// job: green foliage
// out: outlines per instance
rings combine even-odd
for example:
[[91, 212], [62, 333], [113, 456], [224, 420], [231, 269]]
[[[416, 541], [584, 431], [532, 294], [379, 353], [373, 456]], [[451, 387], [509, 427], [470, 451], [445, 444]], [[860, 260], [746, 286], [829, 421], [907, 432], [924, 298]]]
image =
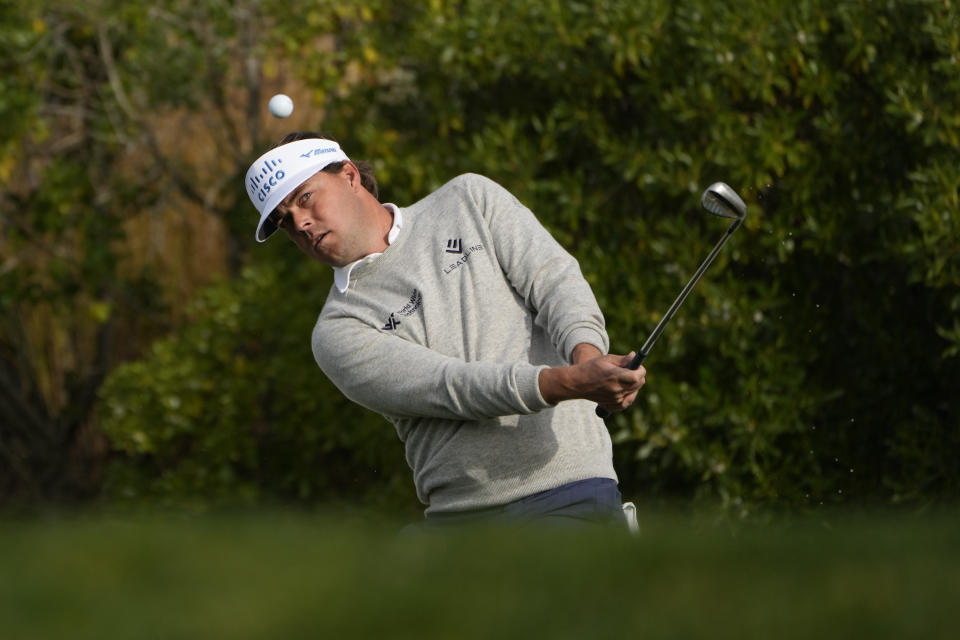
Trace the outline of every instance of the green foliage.
[[397, 512], [413, 505], [412, 484], [395, 431], [382, 417], [355, 408], [338, 393], [317, 368], [310, 350], [310, 332], [330, 283], [329, 270], [302, 264], [286, 245], [288, 257], [246, 268], [236, 280], [209, 287], [191, 306], [192, 322], [174, 336], [155, 344], [147, 358], [117, 368], [102, 389], [101, 422], [118, 455], [104, 491], [109, 499], [170, 505], [219, 503], [342, 502], [357, 500]]
[[[233, 214], [244, 193], [235, 188], [248, 161], [240, 149], [249, 148], [261, 116], [242, 107], [243, 97], [259, 97], [263, 73], [256, 60], [264, 41], [256, 36], [268, 23], [259, 12], [274, 12], [279, 3], [229, 0], [136, 2], [93, 0], [80, 4], [51, 0], [8, 0], [0, 6], [0, 286], [0, 442], [0, 502], [11, 496], [27, 501], [95, 494], [104, 445], [92, 417], [96, 392], [108, 370], [118, 362], [140, 355], [149, 341], [176, 324], [184, 296], [197, 286], [178, 266], [194, 257], [174, 255], [177, 249], [210, 243], [209, 217]], [[208, 223], [189, 245], [190, 224], [173, 225], [168, 219], [192, 205]], [[226, 242], [227, 263], [212, 271], [222, 272], [243, 262], [239, 242]], [[246, 95], [238, 89], [237, 75], [247, 80]], [[83, 466], [74, 477], [65, 469]]]
[[0, 438], [8, 444], [0, 452], [0, 500], [16, 494], [28, 499], [91, 492], [89, 478], [71, 478], [69, 458], [87, 424], [98, 388], [113, 355], [108, 345], [115, 325], [114, 308], [126, 304], [142, 312], [147, 280], [139, 271], [121, 272], [117, 242], [122, 236], [121, 225], [129, 209], [135, 209], [145, 201], [131, 188], [122, 202], [114, 197], [125, 180], [118, 168], [125, 148], [105, 135], [111, 128], [108, 72], [100, 64], [96, 32], [79, 21], [77, 13], [61, 3], [19, 1], [2, 5], [0, 36], [4, 54], [0, 106], [0, 222], [3, 265], [0, 274], [0, 376], [3, 391], [0, 396]]
[[35, 16], [32, 12], [24, 11], [12, 4], [4, 3], [0, 8], [0, 51], [4, 52], [0, 65], [0, 112], [3, 116], [0, 120], [0, 139], [4, 144], [4, 159], [0, 166], [0, 176], [12, 169], [6, 164], [15, 159], [9, 157], [10, 149], [6, 148], [9, 141], [28, 129], [39, 97], [28, 90], [34, 81], [33, 73], [35, 68], [23, 62], [27, 55], [41, 40], [43, 30], [40, 23], [35, 22]]
[[[960, 489], [957, 382], [960, 377], [960, 247], [960, 170], [956, 162], [960, 140], [960, 21], [955, 4], [942, 0], [887, 2], [645, 0], [580, 2], [437, 0], [429, 2], [320, 2], [306, 15], [278, 14], [276, 33], [286, 55], [314, 90], [322, 129], [336, 135], [353, 157], [375, 161], [385, 200], [406, 204], [464, 170], [487, 174], [518, 194], [579, 259], [607, 317], [615, 352], [637, 348], [725, 227], [698, 210], [699, 192], [716, 179], [729, 183], [748, 201], [748, 220], [680, 311], [648, 360], [649, 382], [635, 408], [610, 422], [621, 480], [627, 494], [716, 498], [740, 513], [765, 505], [801, 508], [851, 500], [924, 502], [955, 497]], [[260, 421], [304, 438], [299, 456], [336, 445], [339, 429], [309, 436], [303, 407], [336, 406], [348, 425], [368, 418], [318, 381], [316, 372], [290, 375], [307, 354], [308, 323], [304, 320], [297, 349], [265, 349], [267, 334], [223, 324], [224, 353], [245, 355], [250, 367], [290, 383], [268, 396], [231, 364], [203, 353], [199, 336], [185, 352], [157, 352], [145, 363], [119, 371], [104, 394], [114, 440], [131, 455], [129, 485], [158, 488], [173, 454], [146, 452], [130, 444], [133, 432], [168, 445], [176, 440], [164, 398], [184, 396], [173, 416], [214, 426], [221, 436], [191, 425], [179, 445], [193, 451], [199, 437], [254, 460], [249, 444]], [[273, 294], [276, 305], [308, 306], [297, 278], [280, 278]], [[221, 391], [186, 392], [207, 366], [236, 379]], [[282, 493], [300, 482], [337, 483], [312, 467], [308, 473], [291, 470]], [[249, 305], [249, 280], [216, 290]], [[214, 327], [216, 307], [207, 303], [196, 310], [197, 326]], [[316, 45], [318, 32], [338, 35], [334, 51]], [[151, 403], [149, 422], [128, 408], [140, 402]], [[224, 401], [224, 422], [207, 423]], [[173, 385], [161, 394], [153, 377]], [[249, 487], [265, 480], [245, 475]]]

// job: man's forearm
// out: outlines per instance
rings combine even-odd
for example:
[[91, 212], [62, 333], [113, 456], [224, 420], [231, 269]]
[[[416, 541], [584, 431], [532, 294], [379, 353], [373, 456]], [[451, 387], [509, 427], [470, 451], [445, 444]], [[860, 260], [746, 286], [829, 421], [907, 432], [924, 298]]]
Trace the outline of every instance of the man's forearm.
[[572, 353], [572, 363], [577, 364], [596, 358], [600, 357], [604, 354], [595, 346], [588, 343], [579, 343], [574, 349]]
[[[539, 381], [541, 393], [546, 401], [552, 404], [556, 404], [561, 401], [578, 397], [578, 382], [575, 367], [554, 367], [540, 372]], [[602, 356], [604, 354], [595, 346], [588, 343], [580, 343], [574, 349], [571, 355], [573, 366]]]

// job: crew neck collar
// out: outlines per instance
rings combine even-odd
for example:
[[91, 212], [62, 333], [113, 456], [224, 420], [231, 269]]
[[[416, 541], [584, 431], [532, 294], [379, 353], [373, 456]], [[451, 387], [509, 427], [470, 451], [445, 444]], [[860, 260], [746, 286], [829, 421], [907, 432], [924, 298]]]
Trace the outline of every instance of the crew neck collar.
[[[352, 271], [362, 264], [372, 262], [382, 255], [381, 251], [376, 253], [372, 253], [342, 267], [333, 267], [334, 275], [334, 284], [340, 293], [345, 293], [349, 288]], [[387, 236], [387, 240], [388, 246], [393, 244], [396, 239], [399, 235], [403, 223], [401, 209], [392, 203], [384, 203], [383, 206], [392, 214], [393, 220], [393, 224]]]

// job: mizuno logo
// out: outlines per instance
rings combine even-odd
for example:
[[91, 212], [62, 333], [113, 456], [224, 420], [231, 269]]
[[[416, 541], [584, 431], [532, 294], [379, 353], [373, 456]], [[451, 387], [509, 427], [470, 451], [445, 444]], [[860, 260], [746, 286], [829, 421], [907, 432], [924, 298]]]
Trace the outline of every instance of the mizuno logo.
[[459, 238], [455, 239], [448, 239], [447, 244], [446, 252], [449, 253], [459, 254], [463, 252], [462, 245], [462, 240]]
[[311, 156], [315, 157], [320, 154], [334, 152], [338, 150], [337, 147], [327, 147], [325, 148], [318, 148], [310, 150], [305, 153], [300, 154], [300, 158], [301, 157], [309, 159]]
[[399, 325], [401, 324], [400, 321], [396, 320], [392, 312], [386, 323], [382, 328], [384, 330], [396, 330]]

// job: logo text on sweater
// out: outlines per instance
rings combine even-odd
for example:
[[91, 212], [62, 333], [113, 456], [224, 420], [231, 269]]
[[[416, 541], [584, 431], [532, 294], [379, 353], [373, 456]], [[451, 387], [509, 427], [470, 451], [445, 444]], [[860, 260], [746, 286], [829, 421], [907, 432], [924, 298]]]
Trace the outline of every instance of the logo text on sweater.
[[[477, 244], [464, 248], [458, 239], [458, 242], [457, 248], [461, 249], [461, 256], [455, 261], [442, 268], [445, 275], [451, 273], [466, 264], [473, 253], [484, 250], [483, 244]], [[447, 252], [450, 252], [448, 247]]]
[[398, 317], [407, 317], [411, 316], [422, 308], [423, 304], [423, 295], [418, 289], [414, 289], [405, 304], [398, 310], [390, 314], [382, 330], [391, 331], [397, 330], [401, 323]]
[[406, 303], [402, 308], [392, 314], [392, 315], [408, 317], [414, 314], [422, 307], [423, 301], [422, 293], [414, 288]]

